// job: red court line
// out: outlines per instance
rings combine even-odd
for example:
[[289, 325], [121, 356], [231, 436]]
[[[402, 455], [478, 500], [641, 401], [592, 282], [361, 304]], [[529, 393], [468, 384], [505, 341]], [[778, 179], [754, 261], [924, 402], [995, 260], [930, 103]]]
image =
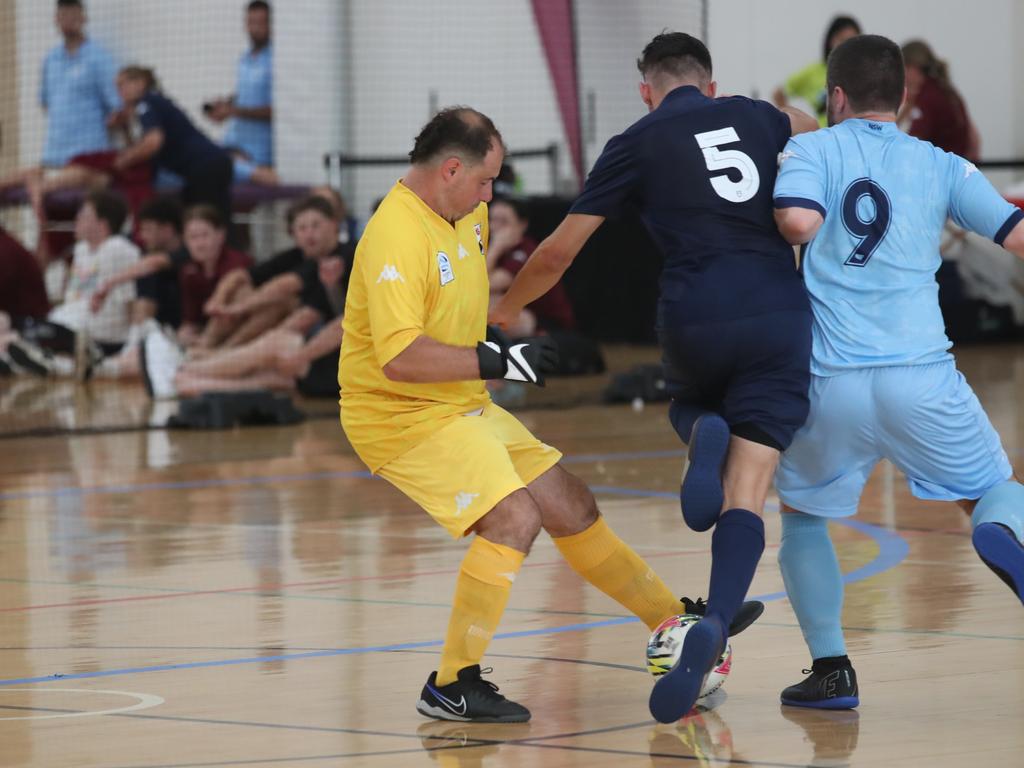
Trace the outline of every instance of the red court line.
[[[96, 605], [138, 602], [243, 592], [273, 591], [297, 587], [319, 586], [368, 581], [384, 581], [408, 579], [437, 575], [455, 574], [459, 572], [458, 567], [438, 570], [414, 572], [395, 575], [380, 575], [261, 585], [217, 589], [174, 592], [110, 598], [83, 600], [52, 604], [41, 604], [0, 608], [0, 613], [29, 611], [59, 608], [72, 608]], [[646, 555], [645, 559], [706, 554], [705, 550], [684, 550], [680, 551], [657, 553]], [[560, 559], [555, 561], [525, 563], [522, 568], [534, 568], [549, 567], [566, 564]], [[779, 545], [768, 545], [766, 550], [775, 548]]]

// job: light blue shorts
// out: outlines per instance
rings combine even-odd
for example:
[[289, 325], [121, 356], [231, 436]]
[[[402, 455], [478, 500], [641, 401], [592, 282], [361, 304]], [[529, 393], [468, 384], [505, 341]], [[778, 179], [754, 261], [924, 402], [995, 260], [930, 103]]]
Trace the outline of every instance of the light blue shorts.
[[878, 461], [886, 458], [905, 474], [914, 497], [930, 500], [974, 500], [1012, 476], [1012, 469], [999, 438], [972, 390], [952, 360], [925, 365], [863, 369], [829, 377], [812, 376], [809, 417], [782, 458], [775, 479], [781, 502], [799, 511], [825, 517], [843, 517], [855, 514], [863, 487]]

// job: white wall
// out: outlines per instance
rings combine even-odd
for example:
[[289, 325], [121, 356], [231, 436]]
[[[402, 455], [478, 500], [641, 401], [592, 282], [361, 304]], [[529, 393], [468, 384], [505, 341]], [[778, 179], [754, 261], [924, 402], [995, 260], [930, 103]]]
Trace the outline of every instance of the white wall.
[[[177, 0], [171, 3], [161, 3], [144, 0], [87, 0], [87, 35], [105, 46], [114, 56], [118, 65], [139, 64], [154, 68], [164, 90], [203, 130], [216, 137], [222, 130], [201, 116], [201, 103], [211, 97], [228, 94], [234, 89], [236, 61], [249, 44], [243, 25], [245, 3], [240, 0]], [[45, 118], [37, 103], [42, 60], [49, 49], [61, 41], [54, 24], [54, 3], [49, 0], [17, 0], [20, 153], [23, 165], [38, 162], [44, 137]]]

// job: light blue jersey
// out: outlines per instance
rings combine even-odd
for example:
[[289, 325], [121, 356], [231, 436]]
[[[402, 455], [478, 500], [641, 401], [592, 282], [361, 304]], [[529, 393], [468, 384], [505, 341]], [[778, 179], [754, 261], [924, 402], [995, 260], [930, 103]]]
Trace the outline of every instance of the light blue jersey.
[[[272, 106], [272, 46], [268, 45], [258, 51], [247, 51], [238, 61], [235, 105], [244, 108], [258, 108]], [[241, 149], [255, 165], [268, 166], [273, 165], [273, 148], [272, 125], [270, 121], [244, 118], [232, 118], [222, 142], [225, 147]]]
[[851, 118], [834, 127], [792, 137], [785, 149], [774, 192], [775, 208], [799, 207], [817, 210], [825, 217], [821, 229], [804, 250], [802, 266], [814, 313], [812, 374], [828, 376], [859, 368], [929, 364], [951, 359], [934, 276], [940, 265], [939, 242], [947, 218], [1000, 244], [1024, 213], [1003, 199], [972, 163], [900, 132], [894, 123]]

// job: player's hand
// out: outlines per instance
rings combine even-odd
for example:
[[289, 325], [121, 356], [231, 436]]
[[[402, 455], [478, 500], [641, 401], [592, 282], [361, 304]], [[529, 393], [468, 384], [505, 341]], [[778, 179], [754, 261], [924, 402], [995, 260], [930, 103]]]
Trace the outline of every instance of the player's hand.
[[505, 330], [515, 323], [519, 316], [520, 311], [506, 306], [504, 300], [500, 300], [489, 309], [488, 320], [488, 326], [494, 326]]
[[556, 371], [559, 361], [558, 345], [549, 337], [537, 337], [527, 338], [512, 342], [497, 328], [489, 327], [486, 341], [477, 343], [477, 352], [481, 379], [502, 379], [529, 383], [544, 387], [545, 379], [544, 374]]

